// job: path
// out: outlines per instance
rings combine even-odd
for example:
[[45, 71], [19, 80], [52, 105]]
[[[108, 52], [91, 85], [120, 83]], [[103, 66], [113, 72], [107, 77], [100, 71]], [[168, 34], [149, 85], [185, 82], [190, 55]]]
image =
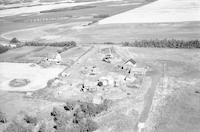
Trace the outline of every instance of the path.
[[158, 84], [161, 77], [161, 74], [156, 71], [151, 75], [152, 80], [151, 85], [146, 93], [144, 97], [144, 105], [143, 110], [140, 115], [140, 117], [138, 121], [138, 132], [141, 132], [144, 127], [145, 127], [145, 123], [148, 118], [150, 110], [152, 105], [154, 94], [156, 90], [157, 84]]
[[69, 68], [66, 68], [63, 72], [70, 74], [72, 73], [76, 73], [77, 69], [78, 69], [84, 65], [84, 62], [91, 56], [93, 56], [91, 55], [95, 53], [94, 52], [98, 49], [94, 46], [91, 46], [90, 48], [79, 57], [75, 60], [74, 64]]
[[[152, 80], [151, 85], [147, 91], [144, 97], [144, 105], [143, 110], [140, 115], [138, 122], [138, 127], [137, 125], [138, 129], [137, 127], [138, 132], [141, 132], [142, 130], [145, 126], [145, 122], [148, 118], [149, 113], [152, 105], [154, 95], [157, 85], [159, 82], [161, 77], [164, 76], [164, 69], [162, 73], [161, 73], [158, 71], [155, 70], [151, 72], [149, 76], [150, 76]], [[125, 53], [124, 50], [120, 50], [119, 48], [115, 48], [116, 52], [121, 56], [123, 61], [124, 61], [133, 56], [131, 56], [128, 54], [129, 52], [126, 48], [125, 52], [126, 51]], [[135, 57], [138, 55], [132, 55]], [[164, 63], [163, 66], [164, 68]]]

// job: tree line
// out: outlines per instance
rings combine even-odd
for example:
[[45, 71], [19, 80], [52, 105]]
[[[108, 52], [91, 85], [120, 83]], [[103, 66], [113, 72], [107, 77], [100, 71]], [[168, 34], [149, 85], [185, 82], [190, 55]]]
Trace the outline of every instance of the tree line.
[[0, 45], [0, 54], [5, 52], [9, 50], [9, 47], [7, 46]]
[[61, 47], [68, 47], [75, 46], [78, 44], [74, 41], [69, 41], [55, 42], [45, 42], [31, 41], [22, 42], [20, 41], [16, 38], [13, 38], [10, 40], [10, 44], [16, 44], [16, 47], [29, 46], [46, 46]]
[[179, 40], [173, 39], [167, 40], [169, 39], [158, 40], [159, 39], [155, 40], [137, 40], [133, 42], [123, 42], [122, 44], [123, 46], [134, 47], [142, 47], [159, 48], [190, 48], [188, 49], [193, 48], [200, 48], [200, 41], [198, 40]]
[[22, 45], [27, 46], [46, 46], [61, 47], [67, 47], [76, 46], [77, 45], [75, 41], [70, 41], [56, 42], [43, 42], [31, 41], [27, 41], [29, 42], [24, 42], [24, 44]]
[[73, 47], [77, 46], [77, 43], [75, 41], [71, 41], [55, 42], [44, 42], [46, 43], [42, 42], [32, 41], [22, 42], [17, 39], [18, 38], [14, 38], [10, 40], [10, 44], [16, 45], [12, 47], [8, 45], [9, 46], [5, 46], [0, 44], [0, 54], [5, 52], [11, 49], [15, 48], [19, 48], [25, 46], [47, 46], [58, 47], [62, 47], [62, 49], [58, 52], [63, 52]]

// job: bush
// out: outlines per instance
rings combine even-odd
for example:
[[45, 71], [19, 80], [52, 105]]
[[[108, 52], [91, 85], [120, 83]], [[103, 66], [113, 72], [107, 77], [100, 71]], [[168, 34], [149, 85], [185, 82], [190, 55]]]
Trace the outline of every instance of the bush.
[[65, 104], [64, 109], [67, 111], [72, 111], [74, 109], [75, 105], [75, 103], [73, 102], [66, 102], [66, 106]]
[[85, 114], [87, 113], [85, 113], [80, 109], [76, 109], [76, 112], [75, 110], [73, 117], [74, 115], [73, 119], [73, 123], [76, 124], [76, 125], [80, 132], [91, 132], [95, 131], [98, 127], [97, 123], [93, 121], [88, 117], [86, 116], [89, 116]]
[[116, 43], [113, 42], [104, 42], [104, 44], [110, 45], [108, 44], [112, 45]]
[[54, 117], [59, 115], [60, 114], [60, 110], [58, 108], [54, 107], [53, 106], [53, 111], [51, 112], [51, 116], [55, 116]]
[[65, 111], [63, 111], [58, 108], [54, 107], [52, 113], [51, 111], [51, 116], [53, 116], [53, 118], [55, 125], [53, 128], [54, 128], [56, 132], [65, 132], [66, 130], [66, 128], [69, 123], [70, 117], [65, 113], [63, 112]]
[[16, 38], [12, 38], [10, 41], [10, 43], [19, 43], [20, 41]]
[[90, 119], [86, 119], [82, 121], [80, 125], [80, 132], [92, 132], [98, 129], [98, 127], [97, 123], [93, 121]]
[[7, 123], [7, 119], [5, 114], [0, 111], [0, 123]]
[[36, 117], [32, 117], [28, 115], [25, 115], [24, 120], [25, 120], [27, 124], [31, 124], [35, 126], [36, 124], [37, 126], [37, 122], [38, 122]]
[[93, 21], [88, 23], [88, 26], [98, 22], [98, 20], [93, 20]]
[[46, 124], [44, 123], [42, 124], [41, 125], [38, 131], [39, 132], [48, 132], [46, 126]]
[[86, 116], [84, 112], [79, 108], [77, 109], [76, 109], [73, 115], [73, 123], [76, 124], [80, 124], [81, 120], [83, 120]]
[[170, 39], [172, 40], [164, 39], [162, 40], [143, 40], [131, 42], [123, 42], [122, 44], [123, 46], [138, 47], [143, 47], [158, 48], [200, 48], [200, 41], [198, 40], [191, 40], [187, 41], [181, 40]]
[[110, 16], [107, 14], [100, 14], [92, 17], [95, 18], [105, 18]]
[[5, 52], [9, 50], [9, 47], [7, 46], [0, 45], [0, 54]]
[[51, 111], [51, 116], [53, 116], [53, 118], [55, 125], [53, 128], [54, 128], [56, 132], [79, 132], [91, 132], [95, 131], [98, 127], [97, 123], [92, 120], [92, 116], [93, 117], [105, 110], [107, 110], [108, 106], [108, 101], [104, 101], [104, 103], [100, 105], [95, 104], [86, 102], [74, 101], [68, 101], [64, 107], [60, 109], [61, 108], [58, 108], [54, 107], [52, 113]]
[[84, 102], [80, 102], [80, 107], [81, 111], [85, 113], [86, 116], [93, 117], [108, 109], [109, 100], [108, 102], [108, 100], [104, 100], [104, 103], [100, 104], [101, 105], [90, 103]]

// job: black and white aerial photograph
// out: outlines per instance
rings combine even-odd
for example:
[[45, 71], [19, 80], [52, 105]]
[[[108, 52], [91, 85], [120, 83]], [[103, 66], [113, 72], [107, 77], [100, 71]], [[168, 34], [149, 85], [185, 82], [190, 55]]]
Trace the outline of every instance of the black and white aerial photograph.
[[200, 0], [0, 0], [0, 132], [200, 132]]

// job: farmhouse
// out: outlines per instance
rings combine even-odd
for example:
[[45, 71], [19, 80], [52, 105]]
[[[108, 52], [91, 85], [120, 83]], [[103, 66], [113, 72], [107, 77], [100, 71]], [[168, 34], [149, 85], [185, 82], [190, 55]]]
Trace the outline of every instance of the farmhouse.
[[126, 67], [127, 67], [131, 68], [136, 66], [136, 61], [132, 60], [134, 59], [130, 59], [126, 61], [123, 66]]
[[130, 59], [124, 62], [124, 63], [117, 66], [119, 68], [123, 70], [125, 70], [130, 74], [132, 69], [135, 68], [136, 64], [136, 61], [132, 60], [134, 59]]
[[62, 60], [61, 56], [58, 52], [56, 53], [48, 54], [47, 61], [55, 62], [60, 63]]

